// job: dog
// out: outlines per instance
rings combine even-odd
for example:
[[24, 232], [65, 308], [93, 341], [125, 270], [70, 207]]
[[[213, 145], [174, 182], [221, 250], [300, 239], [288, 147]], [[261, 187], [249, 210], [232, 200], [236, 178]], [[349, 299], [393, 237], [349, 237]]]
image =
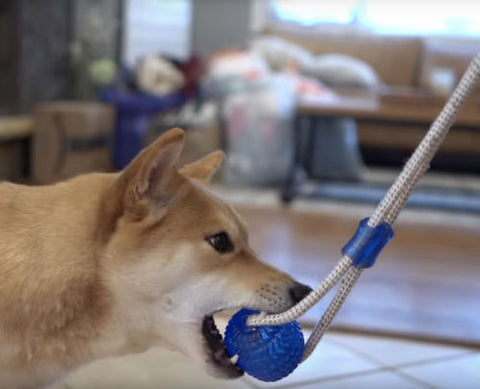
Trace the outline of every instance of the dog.
[[81, 365], [99, 358], [142, 352], [153, 346], [161, 346], [181, 352], [201, 363], [209, 373], [221, 378], [235, 378], [243, 374], [228, 355], [212, 317], [217, 311], [247, 307], [273, 313], [289, 309], [312, 290], [282, 272], [260, 261], [248, 245], [247, 229], [237, 212], [213, 194], [209, 187], [209, 181], [223, 159], [223, 152], [217, 151], [179, 169], [178, 163], [184, 140], [184, 132], [178, 128], [167, 132], [146, 148], [123, 171], [116, 173], [89, 173], [57, 184], [44, 186], [26, 186], [9, 183], [0, 183], [0, 388], [38, 388], [54, 383]]

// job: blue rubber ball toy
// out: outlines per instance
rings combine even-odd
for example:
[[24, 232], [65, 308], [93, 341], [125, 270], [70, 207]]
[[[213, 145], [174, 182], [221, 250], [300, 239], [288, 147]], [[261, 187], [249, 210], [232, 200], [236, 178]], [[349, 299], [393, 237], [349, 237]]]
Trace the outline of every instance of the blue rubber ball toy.
[[277, 326], [247, 326], [246, 321], [249, 316], [260, 312], [243, 308], [232, 317], [226, 329], [225, 338], [225, 343], [228, 354], [232, 357], [238, 355], [237, 366], [250, 375], [260, 380], [270, 382], [277, 381], [289, 375], [298, 365], [301, 361], [305, 349], [303, 334], [299, 325], [296, 321]]

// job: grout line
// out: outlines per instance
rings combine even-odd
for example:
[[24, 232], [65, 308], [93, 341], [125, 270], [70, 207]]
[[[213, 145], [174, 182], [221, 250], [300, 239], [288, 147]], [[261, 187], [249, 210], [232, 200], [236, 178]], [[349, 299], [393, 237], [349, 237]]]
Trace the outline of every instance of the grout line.
[[[367, 375], [374, 374], [381, 372], [390, 370], [390, 368], [379, 362], [370, 360], [370, 358], [362, 356], [357, 354], [357, 357], [361, 359], [366, 360], [373, 363], [375, 367], [360, 371], [332, 375], [320, 378], [312, 379], [281, 385], [275, 386], [275, 389], [300, 388], [305, 385], [328, 382], [349, 378]], [[350, 353], [355, 355], [356, 353], [344, 347], [333, 340], [329, 339], [328, 341], [347, 350]]]
[[438, 389], [438, 387], [411, 375], [410, 375], [402, 370], [405, 368], [416, 366], [422, 366], [436, 363], [446, 361], [459, 359], [478, 354], [478, 351], [469, 350], [458, 354], [421, 360], [397, 364], [388, 364], [362, 351], [348, 345], [348, 343], [344, 343], [335, 339], [330, 339], [330, 341], [352, 352], [358, 356], [368, 360], [381, 366], [384, 371], [389, 371], [417, 384], [421, 384], [421, 385], [431, 389]]
[[363, 351], [358, 349], [351, 346], [346, 342], [339, 341], [333, 337], [330, 341], [354, 353], [358, 356], [363, 357], [382, 366], [395, 369], [415, 366], [451, 360], [457, 359], [472, 355], [480, 354], [477, 350], [467, 350], [453, 354], [444, 356], [417, 360], [418, 361], [405, 362], [397, 364], [388, 364], [381, 360]]
[[393, 366], [392, 371], [396, 374], [411, 382], [418, 384], [430, 389], [441, 389], [437, 386], [431, 384], [423, 380], [416, 377], [410, 375], [401, 370], [399, 370], [394, 367]]
[[391, 365], [396, 368], [402, 368], [402, 369], [415, 366], [423, 366], [425, 365], [448, 361], [452, 361], [457, 359], [461, 359], [469, 356], [480, 355], [480, 353], [473, 351], [465, 351], [467, 352], [447, 356], [428, 359], [415, 362], [414, 361], [410, 362], [403, 363], [396, 365]]
[[353, 378], [357, 378], [366, 376], [373, 375], [384, 372], [388, 372], [392, 374], [400, 377], [406, 380], [421, 386], [427, 389], [441, 389], [436, 386], [430, 384], [414, 377], [412, 377], [404, 373], [388, 366], [385, 366], [378, 369], [374, 369], [337, 375], [310, 380], [303, 381], [291, 384], [276, 386], [275, 389], [302, 388], [304, 385], [319, 384], [338, 381], [345, 379]]
[[358, 372], [354, 372], [342, 374], [334, 375], [326, 377], [314, 379], [307, 380], [283, 385], [276, 386], [274, 389], [298, 388], [303, 386], [312, 384], [336, 381], [347, 378], [353, 378], [363, 376], [370, 375], [389, 370], [381, 367], [376, 369], [370, 369]]
[[343, 380], [343, 379], [356, 378], [364, 376], [374, 375], [383, 372], [388, 372], [392, 374], [400, 377], [415, 384], [423, 387], [427, 389], [440, 389], [440, 388], [427, 382], [417, 378], [409, 375], [402, 371], [397, 369], [393, 366], [383, 365], [379, 365], [379, 368], [362, 371], [330, 376], [316, 379], [302, 381], [296, 383], [276, 386], [275, 389], [300, 388], [305, 385], [326, 383], [331, 382]]
[[[282, 385], [275, 386], [275, 389], [300, 388], [305, 385], [329, 382], [375, 374], [382, 372], [388, 372], [401, 377], [404, 379], [428, 389], [440, 389], [439, 387], [431, 384], [416, 377], [410, 375], [402, 370], [403, 368], [408, 367], [432, 364], [439, 362], [458, 359], [471, 355], [480, 354], [475, 351], [469, 351], [454, 355], [447, 356], [428, 359], [415, 362], [409, 362], [396, 365], [397, 364], [390, 365], [370, 355], [365, 353], [334, 339], [329, 339], [329, 341], [355, 354], [359, 357], [373, 363], [378, 366], [378, 368], [361, 371], [335, 375], [316, 379], [308, 380]], [[247, 383], [255, 389], [261, 389], [261, 388], [249, 382]]]

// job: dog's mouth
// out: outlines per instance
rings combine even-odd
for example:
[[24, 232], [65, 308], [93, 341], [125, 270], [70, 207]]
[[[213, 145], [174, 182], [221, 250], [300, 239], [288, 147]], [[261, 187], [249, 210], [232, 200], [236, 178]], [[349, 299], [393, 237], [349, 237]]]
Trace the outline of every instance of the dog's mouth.
[[224, 343], [223, 338], [214, 321], [213, 316], [208, 315], [204, 317], [202, 324], [202, 333], [206, 341], [208, 356], [213, 365], [227, 378], [236, 378], [241, 376], [245, 373], [236, 365], [236, 360], [238, 357], [231, 358], [228, 354]]

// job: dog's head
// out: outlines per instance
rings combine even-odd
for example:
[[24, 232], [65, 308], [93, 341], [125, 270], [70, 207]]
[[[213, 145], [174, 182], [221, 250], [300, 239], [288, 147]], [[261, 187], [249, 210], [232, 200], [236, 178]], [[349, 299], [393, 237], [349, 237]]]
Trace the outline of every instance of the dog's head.
[[131, 345], [160, 344], [182, 352], [202, 362], [212, 374], [224, 377], [235, 377], [243, 374], [230, 360], [226, 354], [221, 336], [216, 329], [211, 315], [221, 310], [245, 307], [271, 312], [278, 312], [289, 308], [306, 295], [311, 289], [296, 282], [289, 276], [261, 262], [249, 247], [247, 229], [238, 214], [208, 189], [208, 181], [223, 159], [223, 153], [215, 152], [198, 161], [179, 169], [177, 165], [182, 148], [184, 135], [181, 130], [175, 129], [168, 132], [147, 148], [121, 173], [116, 182], [120, 209], [113, 232], [107, 246], [105, 266], [117, 310], [123, 314]]

